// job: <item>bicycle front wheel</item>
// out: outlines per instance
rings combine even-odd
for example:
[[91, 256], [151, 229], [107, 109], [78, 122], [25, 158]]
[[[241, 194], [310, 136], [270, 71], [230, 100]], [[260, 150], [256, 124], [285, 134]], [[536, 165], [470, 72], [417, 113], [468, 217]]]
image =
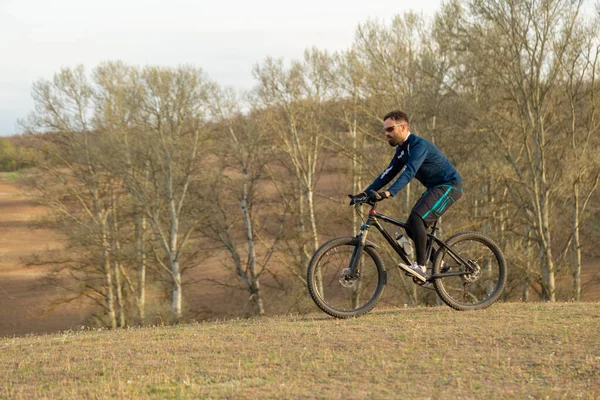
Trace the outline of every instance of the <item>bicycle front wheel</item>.
[[[433, 274], [440, 274], [442, 267], [449, 268], [449, 276], [434, 279], [434, 287], [441, 299], [449, 306], [457, 310], [472, 310], [486, 308], [495, 302], [503, 291], [506, 281], [506, 269], [504, 257], [500, 249], [489, 237], [477, 232], [463, 232], [450, 237], [446, 244], [456, 253], [454, 254], [444, 247], [440, 248], [436, 257], [433, 270]], [[462, 275], [450, 275], [458, 272], [469, 272]], [[459, 259], [455, 254], [461, 255]]]
[[353, 237], [341, 237], [330, 240], [319, 248], [313, 256], [309, 264], [307, 274], [307, 283], [309, 292], [316, 305], [327, 314], [339, 318], [347, 318], [361, 315], [371, 310], [377, 303], [382, 295], [386, 280], [386, 272], [380, 257], [371, 245], [364, 246], [357, 267], [357, 272], [354, 276], [350, 276], [350, 261], [359, 241]]

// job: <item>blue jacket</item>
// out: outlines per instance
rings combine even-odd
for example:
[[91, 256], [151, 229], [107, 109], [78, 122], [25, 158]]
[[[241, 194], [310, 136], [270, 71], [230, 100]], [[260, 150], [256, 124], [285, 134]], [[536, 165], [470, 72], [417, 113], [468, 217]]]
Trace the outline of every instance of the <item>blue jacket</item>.
[[404, 171], [387, 190], [394, 196], [399, 192], [415, 177], [428, 189], [440, 185], [454, 185], [462, 181], [462, 179], [457, 171], [437, 147], [425, 139], [417, 136], [411, 133], [407, 139], [403, 144], [396, 147], [396, 152], [389, 165], [373, 182], [365, 191], [373, 190], [378, 191], [392, 180], [405, 167]]

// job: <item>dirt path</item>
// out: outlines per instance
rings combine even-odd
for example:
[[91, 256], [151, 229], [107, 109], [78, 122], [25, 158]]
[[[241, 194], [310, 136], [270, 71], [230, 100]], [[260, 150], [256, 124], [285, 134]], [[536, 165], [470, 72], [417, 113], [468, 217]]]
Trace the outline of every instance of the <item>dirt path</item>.
[[5, 179], [4, 175], [0, 174], [0, 336], [30, 333], [50, 332], [75, 328], [83, 322], [89, 312], [79, 305], [68, 305], [60, 307], [51, 314], [46, 315], [47, 307], [59, 295], [55, 288], [41, 287], [43, 274], [48, 266], [25, 267], [25, 260], [34, 253], [61, 246], [60, 239], [50, 229], [30, 228], [31, 222], [45, 214], [46, 210], [27, 199], [20, 191], [17, 182]]

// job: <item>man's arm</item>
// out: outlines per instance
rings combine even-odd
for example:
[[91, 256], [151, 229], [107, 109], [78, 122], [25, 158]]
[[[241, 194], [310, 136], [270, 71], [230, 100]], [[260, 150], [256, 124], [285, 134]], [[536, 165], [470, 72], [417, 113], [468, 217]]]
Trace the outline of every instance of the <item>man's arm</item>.
[[412, 147], [409, 159], [403, 172], [388, 190], [393, 197], [404, 188], [414, 177], [424, 161], [428, 153], [428, 148], [425, 142], [419, 142], [413, 147]]
[[368, 194], [370, 190], [379, 191], [383, 187], [389, 183], [399, 172], [403, 166], [401, 162], [397, 159], [396, 152], [393, 157], [388, 167], [367, 187], [364, 192]]

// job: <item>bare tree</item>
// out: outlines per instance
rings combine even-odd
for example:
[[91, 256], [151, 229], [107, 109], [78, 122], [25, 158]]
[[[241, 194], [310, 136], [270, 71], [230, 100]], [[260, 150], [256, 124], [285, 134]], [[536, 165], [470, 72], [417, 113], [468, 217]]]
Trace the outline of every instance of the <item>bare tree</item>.
[[[139, 69], [128, 66], [121, 62], [107, 62], [97, 67], [94, 71], [94, 76], [97, 87], [96, 94], [96, 103], [94, 121], [104, 138], [101, 144], [104, 156], [102, 160], [104, 168], [116, 177], [123, 175], [123, 171], [127, 171], [126, 175], [137, 180], [137, 172], [147, 177], [147, 169], [136, 170], [134, 160], [139, 159], [138, 153], [144, 154], [144, 147], [135, 139], [140, 136], [136, 128], [140, 118], [141, 93], [141, 81]], [[134, 264], [137, 277], [135, 283], [130, 279], [123, 263], [119, 264], [118, 269], [123, 275], [128, 288], [135, 300], [139, 324], [144, 324], [145, 320], [147, 251], [146, 252], [147, 230], [147, 223], [146, 216], [140, 210], [140, 206], [134, 197], [130, 196], [131, 209], [129, 213], [134, 219], [135, 228], [129, 231], [133, 236], [132, 240], [134, 247]], [[115, 232], [119, 232], [116, 216], [113, 221]], [[118, 188], [127, 191], [127, 186]], [[115, 247], [121, 246], [115, 243]], [[147, 182], [143, 177], [142, 181]]]
[[302, 62], [295, 61], [287, 71], [282, 61], [276, 61], [270, 58], [255, 67], [254, 73], [259, 82], [258, 93], [263, 106], [277, 110], [277, 117], [272, 120], [271, 128], [277, 138], [280, 148], [287, 156], [294, 175], [298, 230], [301, 238], [299, 253], [301, 270], [305, 272], [310, 255], [319, 247], [319, 237], [314, 194], [320, 171], [320, 156], [323, 144], [322, 136], [328, 128], [325, 117], [326, 105], [332, 94], [332, 81], [329, 69], [331, 60], [327, 53], [313, 49], [306, 51]]
[[500, 90], [504, 97], [499, 99], [486, 118], [488, 129], [502, 146], [506, 158], [513, 170], [512, 184], [509, 191], [514, 202], [518, 204], [532, 229], [533, 237], [538, 245], [541, 264], [544, 300], [555, 301], [556, 252], [553, 248], [551, 221], [552, 209], [560, 190], [554, 183], [561, 177], [559, 147], [553, 134], [558, 127], [552, 117], [558, 107], [557, 92], [559, 84], [560, 61], [572, 37], [581, 3], [562, 0], [543, 2], [528, 0], [511, 0], [500, 2], [475, 0], [464, 2], [468, 10], [462, 21], [465, 34], [463, 48], [469, 48], [471, 67], [478, 68], [479, 79], [494, 90]]
[[[53, 184], [46, 186], [38, 185], [42, 181], [37, 181], [36, 188], [41, 193], [40, 200], [50, 206], [66, 220], [71, 221], [78, 229], [79, 235], [83, 232], [90, 237], [90, 242], [99, 248], [100, 258], [98, 262], [104, 278], [102, 295], [105, 301], [110, 327], [117, 327], [115, 298], [114, 269], [111, 256], [110, 231], [108, 220], [110, 214], [109, 197], [110, 180], [99, 166], [99, 153], [95, 144], [97, 133], [89, 120], [93, 107], [93, 89], [86, 78], [83, 66], [72, 69], [64, 69], [55, 75], [53, 81], [40, 80], [34, 84], [33, 91], [35, 110], [22, 124], [28, 133], [35, 136], [31, 143], [46, 155], [47, 162], [38, 165], [41, 170], [54, 179]], [[52, 195], [61, 192], [51, 192], [58, 182], [66, 192], [61, 196]], [[72, 240], [81, 240], [76, 237], [71, 237]]]
[[[260, 194], [267, 178], [266, 167], [270, 159], [271, 152], [270, 139], [261, 122], [261, 116], [259, 110], [246, 116], [242, 112], [245, 102], [231, 90], [217, 90], [214, 101], [218, 140], [215, 143], [215, 153], [220, 161], [220, 166], [213, 187], [214, 199], [213, 218], [205, 226], [211, 230], [206, 233], [216, 241], [222, 243], [230, 255], [237, 275], [241, 280], [257, 315], [263, 315], [265, 311], [260, 279], [272, 258], [284, 227], [282, 218], [275, 226], [269, 227], [259, 221], [261, 211], [274, 215], [271, 211], [271, 201]], [[240, 230], [244, 231], [245, 249], [241, 249], [235, 232]], [[237, 200], [238, 213], [233, 214], [231, 200]], [[264, 251], [260, 254], [260, 237], [263, 237]], [[268, 232], [269, 228], [276, 228], [276, 232]], [[214, 212], [215, 207], [219, 212]]]
[[[119, 174], [124, 186], [135, 200], [139, 212], [144, 214], [153, 233], [155, 240], [165, 255], [166, 263], [159, 251], [154, 251], [155, 259], [171, 278], [171, 305], [173, 321], [178, 322], [182, 315], [182, 272], [185, 268], [179, 261], [204, 213], [200, 197], [203, 168], [202, 162], [203, 146], [209, 135], [204, 127], [207, 116], [210, 89], [212, 85], [200, 70], [189, 67], [170, 68], [148, 67], [141, 72], [138, 86], [130, 89], [139, 93], [139, 115], [135, 121], [134, 138], [128, 139], [135, 148], [135, 157], [131, 156], [127, 146], [121, 157], [131, 165]], [[113, 149], [118, 149], [118, 141]]]
[[600, 181], [600, 161], [597, 136], [600, 126], [598, 115], [600, 96], [598, 96], [597, 79], [599, 71], [600, 46], [598, 44], [598, 17], [595, 22], [588, 25], [582, 22], [575, 30], [572, 41], [563, 55], [561, 62], [564, 84], [567, 100], [565, 109], [567, 115], [564, 119], [568, 124], [565, 129], [569, 136], [570, 154], [568, 175], [569, 185], [571, 187], [572, 211], [573, 294], [573, 298], [578, 302], [581, 298], [581, 275], [582, 257], [580, 231], [581, 220], [587, 209], [591, 198], [597, 188]]

